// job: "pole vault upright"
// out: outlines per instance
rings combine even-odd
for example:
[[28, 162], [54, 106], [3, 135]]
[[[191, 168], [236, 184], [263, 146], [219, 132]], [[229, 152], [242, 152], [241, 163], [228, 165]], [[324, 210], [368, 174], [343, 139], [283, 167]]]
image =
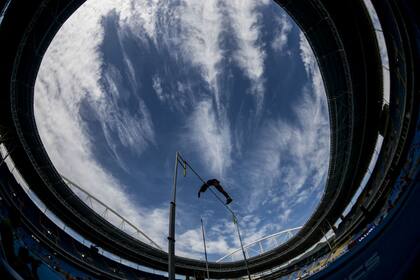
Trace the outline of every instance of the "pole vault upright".
[[236, 227], [238, 236], [240, 243], [241, 249], [243, 254], [244, 260], [245, 263], [248, 276], [248, 279], [251, 280], [250, 272], [249, 270], [248, 261], [246, 255], [246, 253], [244, 249], [243, 243], [240, 232], [238, 221], [236, 216], [232, 210], [233, 221]]
[[172, 199], [170, 203], [169, 220], [168, 246], [168, 276], [169, 280], [175, 280], [175, 221], [176, 199], [176, 187], [177, 183], [178, 163], [179, 154], [180, 153], [176, 152], [175, 166], [174, 171], [173, 183], [172, 194]]
[[202, 218], [200, 218], [201, 223], [202, 233], [203, 243], [205, 256], [206, 266], [207, 275], [207, 279], [210, 280], [208, 264], [207, 251], [206, 244], [205, 233], [204, 226]]
[[[184, 177], [187, 166], [204, 184], [206, 183], [202, 177], [194, 170], [188, 162], [184, 160], [182, 156], [177, 151], [176, 155], [174, 173], [173, 181], [172, 198], [170, 205], [169, 220], [168, 247], [168, 276], [169, 280], [175, 280], [175, 220], [176, 198], [177, 172], [178, 174], [178, 164], [181, 160], [184, 168]], [[244, 249], [239, 227], [237, 218], [235, 214], [231, 208], [223, 203], [223, 202], [215, 193], [211, 188], [210, 190], [215, 197], [232, 215], [234, 223], [235, 224], [242, 250], [249, 280], [251, 280], [247, 257]], [[208, 266], [206, 271], [209, 273]]]

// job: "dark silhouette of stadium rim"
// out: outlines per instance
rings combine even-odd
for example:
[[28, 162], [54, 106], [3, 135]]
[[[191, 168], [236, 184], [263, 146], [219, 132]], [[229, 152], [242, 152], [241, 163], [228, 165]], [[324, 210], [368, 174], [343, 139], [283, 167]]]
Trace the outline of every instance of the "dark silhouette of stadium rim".
[[[367, 169], [377, 139], [382, 102], [382, 77], [380, 57], [373, 27], [362, 1], [299, 0], [295, 1], [278, 0], [277, 3], [291, 15], [304, 32], [316, 56], [324, 82], [327, 96], [331, 129], [331, 141], [328, 177], [324, 194], [317, 208], [300, 232], [286, 243], [269, 252], [249, 259], [249, 271], [253, 273], [270, 268], [299, 255], [320, 239], [341, 214], [356, 191]], [[54, 36], [64, 22], [85, 1], [81, 0], [34, 0], [30, 1], [11, 1], [0, 27], [0, 37], [2, 41], [2, 62], [0, 66], [0, 133], [5, 136], [3, 141], [9, 151], [17, 168], [39, 198], [66, 224], [89, 240], [107, 250], [128, 260], [161, 270], [167, 270], [167, 254], [135, 239], [113, 226], [81, 201], [64, 182], [50, 160], [41, 142], [36, 126], [33, 110], [34, 84], [43, 55]], [[208, 263], [211, 278], [246, 276], [246, 268], [243, 261], [224, 263]], [[206, 272], [206, 265], [202, 261], [180, 257], [176, 257], [176, 273], [192, 276], [196, 272]]]

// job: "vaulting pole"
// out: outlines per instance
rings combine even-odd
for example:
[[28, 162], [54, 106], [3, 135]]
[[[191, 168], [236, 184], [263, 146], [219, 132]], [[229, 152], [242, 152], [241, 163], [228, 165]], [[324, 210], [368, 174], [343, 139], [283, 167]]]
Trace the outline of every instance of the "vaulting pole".
[[203, 241], [205, 257], [206, 263], [207, 279], [210, 279], [209, 273], [208, 262], [206, 246], [206, 242], [205, 235], [204, 227], [202, 218], [200, 218], [201, 222], [202, 232]]
[[168, 245], [168, 274], [169, 280], [175, 280], [175, 221], [176, 199], [176, 186], [177, 182], [178, 164], [178, 160], [179, 154], [177, 151], [175, 162], [175, 167], [173, 181], [172, 195], [172, 199], [170, 203], [169, 222]]

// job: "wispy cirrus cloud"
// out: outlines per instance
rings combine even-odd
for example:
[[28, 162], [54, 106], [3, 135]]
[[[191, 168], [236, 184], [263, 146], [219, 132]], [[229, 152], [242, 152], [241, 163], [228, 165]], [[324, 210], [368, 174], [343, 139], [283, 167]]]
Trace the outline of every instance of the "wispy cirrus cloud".
[[177, 16], [180, 20], [180, 32], [176, 35], [180, 36], [179, 42], [181, 47], [183, 56], [199, 67], [205, 80], [210, 87], [211, 93], [213, 94], [218, 110], [222, 110], [221, 99], [221, 94], [218, 83], [218, 77], [220, 74], [220, 64], [223, 58], [223, 51], [220, 45], [221, 35], [225, 28], [223, 24], [224, 20], [220, 6], [219, 1], [182, 1], [180, 6], [176, 10]]
[[194, 112], [191, 115], [187, 123], [190, 137], [187, 139], [187, 143], [191, 145], [192, 149], [196, 148], [202, 155], [203, 164], [209, 167], [210, 172], [215, 175], [222, 177], [225, 173], [227, 168], [231, 165], [232, 161], [231, 156], [232, 148], [230, 128], [225, 116], [219, 117], [211, 101], [205, 100], [196, 105]]
[[[114, 8], [114, 1], [102, 1], [98, 4], [90, 0], [66, 22], [51, 44], [43, 60], [37, 79], [35, 90], [35, 115], [41, 138], [53, 163], [59, 172], [84, 187], [122, 215], [142, 228], [161, 245], [167, 244], [162, 234], [166, 227], [166, 208], [148, 209], [135, 204], [120, 181], [107, 171], [94, 155], [93, 151], [96, 144], [88, 130], [86, 117], [81, 114], [84, 104], [89, 103], [91, 111], [88, 117], [100, 121], [100, 128], [110, 148], [118, 161], [117, 143], [137, 153], [141, 153], [149, 145], [154, 142], [153, 123], [147, 108], [141, 98], [135, 98], [137, 105], [134, 115], [120, 105], [121, 99], [133, 89], [134, 85], [121, 88], [121, 71], [111, 66], [104, 67], [102, 55], [98, 50], [105, 34], [101, 23], [102, 17]], [[131, 70], [131, 81], [135, 80]], [[130, 66], [128, 61], [127, 68], [130, 74]]]
[[250, 210], [269, 205], [276, 205], [282, 214], [279, 218], [285, 223], [293, 213], [292, 210], [294, 206], [305, 202], [312, 196], [319, 196], [326, 178], [326, 174], [328, 170], [329, 150], [329, 124], [326, 98], [321, 75], [314, 55], [302, 32], [300, 38], [300, 44], [301, 58], [307, 73], [310, 82], [302, 87], [302, 100], [293, 108], [297, 122], [293, 123], [280, 119], [269, 122], [262, 128], [260, 145], [256, 149], [254, 159], [248, 163], [246, 170], [250, 176], [249, 180], [254, 187], [252, 190]]
[[162, 246], [166, 244], [164, 239], [161, 234], [167, 227], [167, 208], [147, 209], [137, 205], [133, 202], [119, 180], [115, 178], [104, 169], [96, 160], [91, 151], [93, 144], [81, 125], [82, 121], [74, 114], [66, 100], [59, 97], [51, 98], [51, 95], [46, 95], [43, 90], [52, 90], [55, 88], [47, 88], [43, 89], [42, 83], [37, 85], [37, 96], [35, 100], [37, 124], [43, 142], [47, 149], [49, 155], [55, 166], [59, 172], [75, 181], [90, 192], [95, 194], [97, 198], [106, 203], [112, 208], [132, 222], [138, 225], [151, 237]]
[[261, 109], [264, 93], [264, 65], [265, 53], [260, 38], [260, 34], [262, 26], [259, 21], [260, 15], [259, 7], [267, 5], [268, 1], [259, 2], [247, 1], [234, 1], [224, 2], [215, 0], [201, 3], [188, 1], [184, 1], [179, 9], [181, 21], [181, 45], [184, 52], [194, 65], [200, 66], [205, 81], [209, 84], [211, 91], [210, 96], [214, 102], [215, 106], [204, 100], [195, 105], [193, 125], [189, 124], [189, 128], [195, 126], [200, 128], [194, 130], [193, 137], [195, 144], [207, 158], [208, 169], [219, 176], [225, 173], [232, 161], [232, 134], [230, 121], [227, 117], [227, 111], [229, 107], [229, 91], [221, 89], [219, 83], [220, 75], [224, 74], [222, 64], [226, 61], [231, 61], [222, 42], [227, 36], [232, 39], [231, 33], [236, 44], [232, 51], [233, 59], [251, 82], [250, 92], [256, 96], [257, 111]]
[[272, 42], [271, 43], [271, 48], [277, 52], [282, 53], [287, 45], [288, 41], [288, 36], [291, 31], [293, 26], [290, 20], [286, 14], [282, 14], [282, 15], [277, 16], [275, 20], [276, 20], [278, 27], [276, 28], [278, 28], [275, 32], [274, 38]]
[[237, 40], [238, 48], [233, 55], [234, 59], [252, 83], [251, 93], [255, 95], [257, 99], [257, 111], [260, 110], [263, 102], [264, 94], [264, 60], [266, 56], [263, 45], [260, 40], [260, 30], [262, 26], [259, 22], [261, 15], [258, 11], [258, 8], [269, 3], [268, 1], [234, 0], [226, 2], [226, 6], [229, 11], [229, 17]]
[[164, 101], [165, 100], [165, 96], [163, 95], [162, 82], [160, 77], [156, 75], [156, 76], [153, 77], [153, 84], [152, 86], [154, 90], [160, 101]]

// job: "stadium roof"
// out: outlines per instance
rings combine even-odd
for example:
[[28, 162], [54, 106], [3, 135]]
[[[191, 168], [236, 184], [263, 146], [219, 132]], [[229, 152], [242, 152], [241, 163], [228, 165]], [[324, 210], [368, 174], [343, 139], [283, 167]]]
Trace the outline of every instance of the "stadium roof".
[[[376, 143], [382, 102], [382, 78], [380, 57], [373, 27], [364, 5], [359, 1], [279, 1], [277, 3], [285, 8], [303, 30], [313, 49], [318, 61], [325, 85], [328, 100], [331, 128], [331, 151], [327, 187], [318, 208], [301, 230], [288, 242], [271, 251], [250, 259], [249, 264], [251, 272], [261, 271], [303, 253], [306, 249], [318, 241], [340, 215], [356, 191], [366, 171]], [[0, 37], [5, 38], [0, 69], [0, 89], [1, 95], [0, 126], [2, 135], [8, 135], [5, 143], [9, 151], [13, 150], [13, 160], [26, 181], [31, 183], [32, 189], [57, 216], [85, 237], [104, 248], [127, 259], [158, 269], [167, 269], [167, 254], [135, 239], [113, 226], [81, 201], [68, 187], [50, 161], [38, 134], [33, 112], [34, 84], [40, 63], [47, 47], [62, 24], [84, 1], [34, 0], [24, 4], [16, 1], [11, 2], [0, 29]], [[211, 277], [234, 277], [244, 275], [246, 271], [244, 261], [227, 263], [209, 263]], [[176, 257], [176, 273], [191, 274], [196, 271], [205, 271], [205, 263], [197, 260]]]

